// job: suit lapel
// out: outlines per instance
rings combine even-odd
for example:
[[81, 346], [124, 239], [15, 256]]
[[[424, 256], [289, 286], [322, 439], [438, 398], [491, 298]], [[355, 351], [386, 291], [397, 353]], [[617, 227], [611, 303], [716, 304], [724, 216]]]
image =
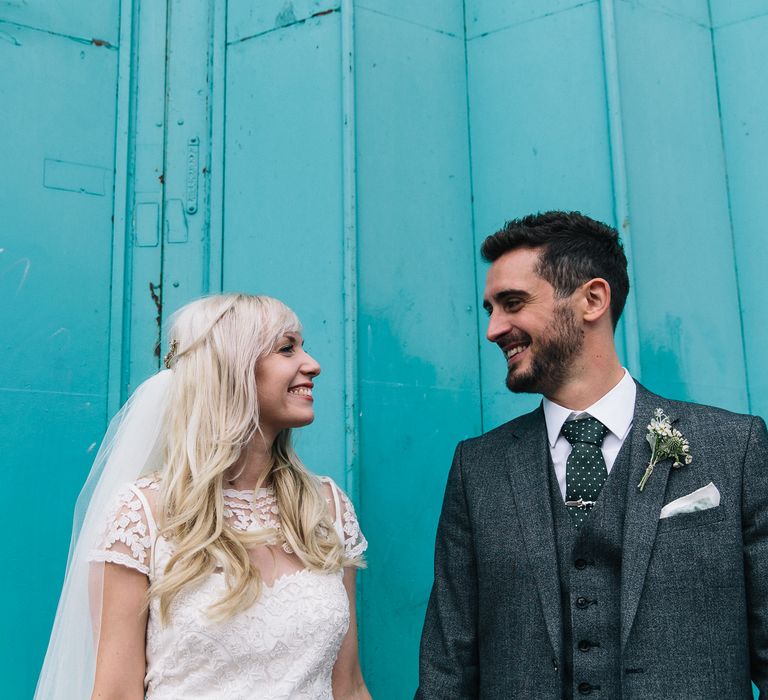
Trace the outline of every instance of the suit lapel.
[[557, 658], [562, 658], [562, 627], [560, 590], [554, 528], [550, 499], [548, 445], [543, 411], [541, 407], [515, 427], [512, 442], [507, 451], [506, 458], [514, 495], [515, 507], [529, 560], [537, 586], [550, 639]]
[[638, 485], [649, 462], [651, 451], [646, 439], [647, 427], [656, 408], [663, 408], [673, 422], [676, 417], [670, 414], [667, 401], [649, 392], [638, 383], [633, 424], [624, 447], [630, 449], [631, 468], [627, 494], [624, 526], [621, 586], [621, 649], [625, 646], [637, 611], [654, 542], [672, 460], [665, 460], [656, 466], [643, 491], [638, 491]]

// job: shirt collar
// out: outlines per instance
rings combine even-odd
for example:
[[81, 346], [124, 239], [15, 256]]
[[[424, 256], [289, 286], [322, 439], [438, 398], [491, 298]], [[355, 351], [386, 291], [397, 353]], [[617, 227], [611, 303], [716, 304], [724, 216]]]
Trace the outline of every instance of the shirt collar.
[[625, 368], [624, 374], [621, 380], [608, 392], [596, 402], [582, 411], [575, 411], [557, 404], [546, 398], [543, 399], [543, 408], [550, 447], [554, 447], [565, 422], [587, 414], [599, 420], [612, 433], [618, 438], [623, 440], [631, 427], [634, 411], [636, 392], [636, 384]]

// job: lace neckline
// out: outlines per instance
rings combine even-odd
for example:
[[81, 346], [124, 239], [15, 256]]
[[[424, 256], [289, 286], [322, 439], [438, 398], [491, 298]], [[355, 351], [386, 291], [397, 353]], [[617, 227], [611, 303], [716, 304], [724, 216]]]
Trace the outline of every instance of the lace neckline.
[[242, 490], [231, 488], [223, 488], [223, 496], [253, 502], [254, 498], [259, 499], [274, 496], [274, 489], [271, 485], [267, 487], [261, 487], [257, 489], [250, 489]]

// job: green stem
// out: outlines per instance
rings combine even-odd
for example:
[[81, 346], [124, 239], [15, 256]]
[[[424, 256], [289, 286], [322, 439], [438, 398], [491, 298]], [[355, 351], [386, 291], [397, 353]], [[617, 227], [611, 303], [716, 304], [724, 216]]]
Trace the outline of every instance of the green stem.
[[641, 493], [644, 490], [646, 483], [653, 472], [656, 463], [652, 461], [647, 467], [641, 480], [637, 487]]

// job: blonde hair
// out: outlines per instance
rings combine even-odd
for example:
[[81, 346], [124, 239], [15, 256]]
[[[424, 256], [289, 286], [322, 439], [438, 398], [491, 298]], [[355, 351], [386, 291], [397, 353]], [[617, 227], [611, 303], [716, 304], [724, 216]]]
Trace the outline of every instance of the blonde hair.
[[[161, 477], [158, 520], [160, 532], [176, 548], [161, 578], [151, 585], [149, 595], [159, 598], [161, 621], [167, 622], [172, 599], [183, 589], [196, 583], [221, 566], [228, 591], [209, 611], [214, 619], [225, 619], [250, 606], [261, 595], [262, 577], [248, 557], [248, 548], [269, 542], [276, 535], [273, 529], [247, 533], [229, 526], [224, 517], [224, 473], [234, 465], [249, 440], [259, 431], [259, 411], [256, 372], [257, 361], [269, 354], [284, 334], [302, 330], [298, 318], [285, 304], [271, 297], [240, 294], [227, 294], [202, 298], [186, 305], [176, 313], [170, 334], [176, 349], [167, 360], [174, 373], [168, 411], [166, 457]], [[279, 432], [272, 447], [271, 479], [280, 515], [281, 534], [307, 569], [334, 571], [349, 563], [333, 526], [318, 480], [308, 473], [292, 447], [290, 429]]]

